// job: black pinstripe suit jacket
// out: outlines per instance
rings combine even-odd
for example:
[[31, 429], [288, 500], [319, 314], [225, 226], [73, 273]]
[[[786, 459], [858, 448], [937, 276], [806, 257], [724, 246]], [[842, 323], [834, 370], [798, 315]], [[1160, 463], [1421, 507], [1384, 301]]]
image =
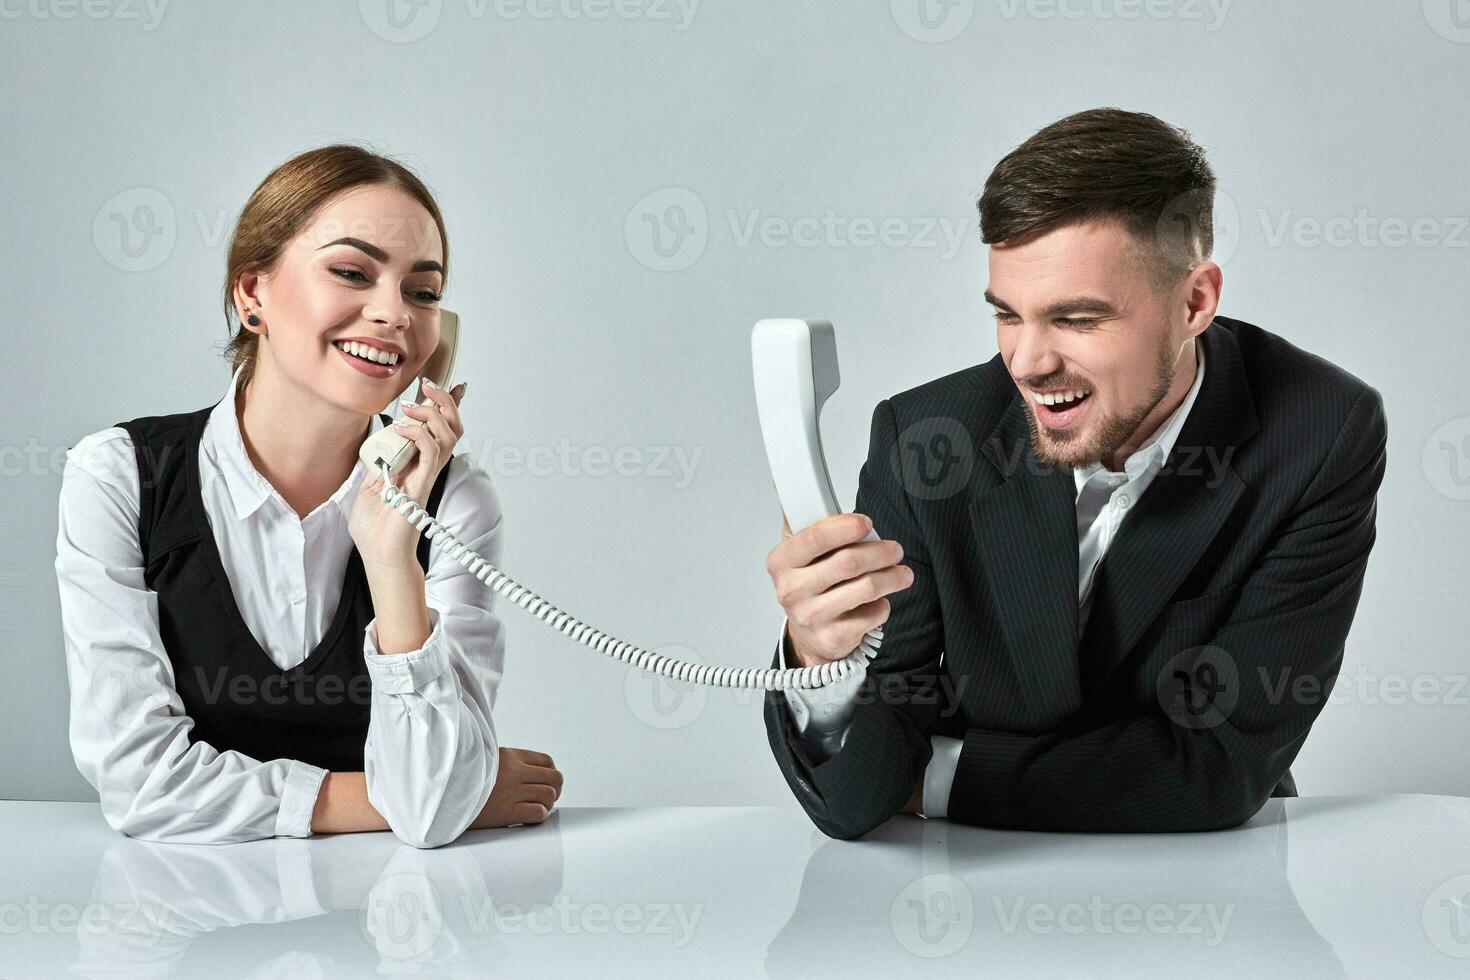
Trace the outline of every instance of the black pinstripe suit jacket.
[[764, 710], [770, 746], [798, 800], [824, 834], [860, 838], [902, 808], [931, 757], [931, 733], [964, 739], [947, 810], [951, 820], [995, 827], [1079, 831], [1191, 831], [1229, 828], [1248, 820], [1271, 795], [1297, 795], [1289, 769], [1339, 670], [1375, 535], [1376, 495], [1386, 467], [1386, 423], [1380, 392], [1353, 375], [1257, 326], [1220, 315], [1197, 339], [1205, 345], [1206, 371], [1200, 392], [1163, 468], [1124, 518], [1097, 571], [1087, 629], [1078, 636], [1078, 550], [1073, 473], [1037, 461], [1023, 403], [1000, 356], [881, 401], [873, 414], [868, 457], [861, 470], [855, 510], [870, 515], [880, 536], [900, 541], [915, 582], [893, 596], [882, 649], [868, 671], [843, 748], [821, 763], [806, 752], [779, 691], [767, 694]]

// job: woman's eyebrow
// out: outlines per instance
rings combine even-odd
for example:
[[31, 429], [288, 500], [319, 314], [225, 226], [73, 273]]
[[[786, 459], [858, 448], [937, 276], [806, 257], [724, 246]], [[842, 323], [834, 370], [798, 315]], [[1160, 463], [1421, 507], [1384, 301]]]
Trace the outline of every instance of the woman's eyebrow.
[[[353, 237], [342, 237], [320, 246], [318, 250], [335, 245], [344, 244], [358, 248], [377, 261], [386, 264], [390, 258], [384, 250], [369, 242]], [[423, 271], [442, 272], [442, 265], [437, 261], [427, 259], [415, 262], [409, 272], [414, 273]]]

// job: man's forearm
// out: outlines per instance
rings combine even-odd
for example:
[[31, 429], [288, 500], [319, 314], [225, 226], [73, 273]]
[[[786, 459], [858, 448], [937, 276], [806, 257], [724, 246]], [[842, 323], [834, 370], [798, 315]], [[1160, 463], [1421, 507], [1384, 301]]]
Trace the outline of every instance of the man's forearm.
[[311, 830], [318, 833], [336, 833], [390, 830], [387, 822], [368, 800], [364, 773], [359, 771], [333, 771], [324, 776], [311, 819]]

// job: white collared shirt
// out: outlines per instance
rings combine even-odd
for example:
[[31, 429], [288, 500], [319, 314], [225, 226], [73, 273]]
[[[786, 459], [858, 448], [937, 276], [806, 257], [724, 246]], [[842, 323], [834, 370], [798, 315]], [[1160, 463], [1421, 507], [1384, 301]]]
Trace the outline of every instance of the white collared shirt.
[[[221, 843], [276, 836], [305, 837], [325, 770], [292, 758], [264, 761], [190, 740], [191, 721], [174, 686], [172, 666], [159, 634], [157, 595], [145, 585], [138, 531], [140, 485], [132, 439], [117, 425], [88, 435], [67, 451], [60, 494], [56, 562], [70, 689], [70, 741], [78, 769], [97, 790], [108, 824], [131, 835], [155, 840]], [[432, 631], [420, 650], [387, 656], [377, 652], [375, 619], [364, 628], [363, 651], [372, 687], [364, 766], [369, 800], [402, 839], [422, 847], [453, 840], [483, 809], [498, 770], [498, 747], [491, 714], [503, 668], [504, 636], [491, 591], [433, 543], [424, 585]], [[368, 469], [360, 462], [330, 498], [301, 519], [254, 467], [244, 447], [234, 407], [238, 369], [203, 430], [198, 463], [203, 504], [239, 610], [258, 644], [282, 670], [295, 666], [319, 643], [335, 617], [352, 544], [347, 517]], [[501, 504], [488, 474], [463, 455], [452, 457], [437, 517], [490, 563], [498, 563], [502, 544]], [[375, 413], [369, 429], [383, 428]]]
[[[1075, 502], [1079, 551], [1079, 637], [1086, 624], [1092, 604], [1092, 586], [1095, 573], [1128, 510], [1135, 505], [1167, 459], [1202, 386], [1205, 368], [1203, 345], [1195, 341], [1197, 374], [1185, 399], [1146, 442], [1124, 460], [1124, 472], [1113, 472], [1099, 462], [1073, 471], [1077, 494]], [[842, 747], [853, 714], [855, 698], [867, 671], [861, 666], [838, 683], [824, 688], [789, 690], [786, 699], [793, 721], [809, 751], [820, 759], [828, 758]], [[933, 753], [924, 775], [922, 795], [922, 816], [944, 817], [964, 740], [935, 734], [931, 738]], [[781, 647], [784, 651], [786, 623], [783, 619]]]

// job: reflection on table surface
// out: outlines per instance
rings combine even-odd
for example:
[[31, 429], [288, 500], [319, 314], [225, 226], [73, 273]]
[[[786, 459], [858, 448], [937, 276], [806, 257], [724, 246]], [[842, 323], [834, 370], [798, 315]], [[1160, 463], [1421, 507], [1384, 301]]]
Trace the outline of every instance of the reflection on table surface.
[[1275, 798], [1243, 828], [1210, 834], [1102, 835], [1013, 833], [899, 816], [859, 843], [827, 840], [794, 808], [566, 809], [541, 826], [472, 832], [451, 846], [427, 851], [403, 845], [389, 834], [323, 836], [214, 847], [145, 843], [112, 832], [92, 804], [1, 802], [0, 976], [376, 976], [387, 972], [527, 976], [590, 969], [600, 976], [865, 976], [930, 966], [995, 977], [1139, 976], [1167, 969], [1195, 977], [1470, 976], [1470, 801], [1457, 796]]

